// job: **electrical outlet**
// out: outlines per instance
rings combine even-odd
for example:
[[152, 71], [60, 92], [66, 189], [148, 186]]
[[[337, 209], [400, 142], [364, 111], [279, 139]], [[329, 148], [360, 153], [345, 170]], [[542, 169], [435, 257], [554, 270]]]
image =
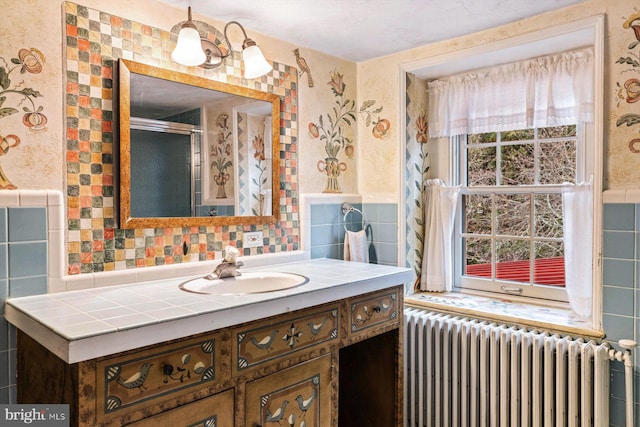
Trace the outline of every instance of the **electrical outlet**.
[[244, 232], [243, 235], [243, 247], [246, 248], [258, 247], [263, 245], [263, 232]]

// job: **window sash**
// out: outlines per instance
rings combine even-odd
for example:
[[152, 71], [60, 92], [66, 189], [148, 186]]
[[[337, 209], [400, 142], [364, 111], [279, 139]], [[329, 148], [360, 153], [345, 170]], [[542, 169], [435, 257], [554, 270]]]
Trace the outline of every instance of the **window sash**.
[[[463, 233], [463, 215], [464, 203], [459, 203], [454, 232], [454, 286], [457, 290], [466, 289], [507, 295], [549, 300], [566, 303], [568, 299], [565, 287], [552, 286], [499, 279], [464, 275], [466, 255], [464, 252], [465, 246], [463, 242], [465, 238], [474, 237], [490, 238], [493, 246], [495, 241], [510, 237], [506, 235], [496, 235], [493, 224], [491, 235], [477, 235], [473, 233]], [[466, 144], [466, 135], [452, 137], [452, 146], [456, 148], [452, 157], [456, 159], [453, 169], [456, 183], [461, 184], [461, 195], [551, 194], [561, 194], [563, 184], [511, 185], [481, 186], [466, 186], [467, 162], [466, 155], [468, 146], [472, 147], [493, 145], [499, 148], [501, 145], [512, 144], [513, 140], [506, 143]], [[530, 232], [528, 236], [513, 236], [514, 239], [529, 240], [531, 245], [536, 241], [559, 241], [564, 242], [564, 235], [562, 239], [534, 236], [532, 229], [535, 219], [532, 211], [530, 227]], [[583, 154], [584, 144], [576, 137], [576, 180], [582, 175], [583, 168], [579, 167]], [[492, 250], [492, 272], [495, 272], [495, 250]], [[530, 278], [534, 275], [533, 264], [534, 260], [529, 259], [530, 271]], [[535, 138], [531, 140], [525, 140], [524, 143], [539, 144], [539, 140]], [[491, 221], [495, 222], [495, 213], [492, 208]], [[569, 138], [562, 138], [563, 142]], [[530, 208], [533, 212], [533, 203]], [[536, 168], [538, 162], [536, 158]]]

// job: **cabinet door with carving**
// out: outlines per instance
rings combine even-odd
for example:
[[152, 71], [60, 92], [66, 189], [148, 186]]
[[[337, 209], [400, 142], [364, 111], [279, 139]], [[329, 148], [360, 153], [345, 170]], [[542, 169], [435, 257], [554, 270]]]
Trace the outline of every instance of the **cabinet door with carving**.
[[325, 427], [331, 425], [331, 388], [332, 376], [331, 355], [328, 354], [247, 383], [246, 388], [246, 427], [272, 427], [276, 426], [303, 427]]

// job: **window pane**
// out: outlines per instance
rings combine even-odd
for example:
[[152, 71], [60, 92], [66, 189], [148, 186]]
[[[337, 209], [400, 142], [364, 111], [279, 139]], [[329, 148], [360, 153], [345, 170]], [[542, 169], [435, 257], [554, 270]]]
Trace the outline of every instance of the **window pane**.
[[553, 138], [576, 137], [576, 125], [569, 125], [567, 126], [563, 126], [544, 128], [538, 128], [538, 138], [540, 139]]
[[468, 135], [467, 141], [468, 143], [469, 144], [493, 143], [497, 141], [497, 133], [492, 133], [474, 134]]
[[480, 234], [491, 234], [492, 203], [491, 202], [492, 197], [489, 195], [468, 195], [464, 197], [464, 203], [465, 233]]
[[537, 284], [551, 285], [565, 287], [564, 258], [564, 250], [562, 242], [534, 242], [535, 251], [534, 274], [534, 282]]
[[540, 184], [560, 184], [564, 182], [575, 182], [576, 168], [576, 148], [575, 141], [555, 141], [553, 142], [541, 142], [539, 146], [539, 167], [540, 173], [539, 180]]
[[530, 235], [531, 208], [531, 196], [528, 194], [519, 194], [505, 195], [495, 195], [496, 205], [496, 234], [511, 236], [526, 236]]
[[530, 249], [528, 240], [496, 240], [496, 278], [498, 279], [530, 283]]
[[534, 139], [535, 134], [533, 129], [525, 129], [521, 130], [501, 132], [501, 141], [519, 141], [530, 140]]
[[563, 238], [562, 195], [558, 193], [554, 194], [538, 194], [534, 195], [535, 213], [535, 235], [538, 237], [559, 238]]
[[530, 185], [534, 183], [534, 177], [535, 173], [534, 166], [534, 146], [531, 144], [516, 144], [501, 147], [501, 180], [500, 184], [505, 185]]
[[496, 185], [496, 147], [485, 147], [483, 148], [469, 148], [467, 151], [467, 186], [475, 186]]
[[491, 239], [474, 238], [463, 238], [465, 258], [464, 265], [465, 266], [464, 273], [466, 275], [491, 278], [492, 276], [491, 261]]

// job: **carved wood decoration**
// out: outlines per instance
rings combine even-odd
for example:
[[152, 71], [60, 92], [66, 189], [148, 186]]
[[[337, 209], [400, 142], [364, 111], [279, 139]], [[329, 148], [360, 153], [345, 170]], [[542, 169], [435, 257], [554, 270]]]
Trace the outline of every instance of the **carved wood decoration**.
[[234, 397], [233, 390], [228, 390], [217, 394], [180, 407], [173, 410], [168, 413], [159, 414], [153, 417], [147, 418], [129, 425], [131, 427], [149, 427], [172, 426], [205, 427], [234, 427], [233, 417]]
[[111, 414], [158, 397], [170, 395], [191, 387], [210, 384], [218, 378], [220, 366], [216, 352], [217, 338], [201, 339], [194, 342], [168, 348], [158, 349], [153, 353], [105, 360], [97, 364], [98, 382], [98, 414]]
[[331, 425], [331, 360], [330, 355], [326, 355], [248, 383], [246, 387], [246, 426], [260, 425], [265, 427], [274, 425], [287, 426], [324, 427]]
[[356, 333], [398, 318], [398, 312], [399, 308], [398, 301], [398, 291], [395, 289], [353, 300], [350, 309], [350, 333]]
[[294, 317], [278, 323], [269, 322], [265, 324], [253, 325], [249, 328], [239, 328], [234, 330], [233, 335], [235, 341], [234, 352], [234, 373], [237, 374], [255, 366], [287, 354], [320, 344], [325, 344], [338, 340], [338, 307], [337, 305], [321, 311], [299, 317]]
[[402, 425], [403, 414], [402, 363], [402, 325], [398, 313], [402, 305], [403, 285], [383, 290], [197, 335], [69, 365], [19, 330], [17, 370], [18, 403], [70, 404], [70, 425], [82, 427], [116, 427], [127, 425], [138, 427], [175, 426], [236, 427], [276, 427], [379, 426]]

